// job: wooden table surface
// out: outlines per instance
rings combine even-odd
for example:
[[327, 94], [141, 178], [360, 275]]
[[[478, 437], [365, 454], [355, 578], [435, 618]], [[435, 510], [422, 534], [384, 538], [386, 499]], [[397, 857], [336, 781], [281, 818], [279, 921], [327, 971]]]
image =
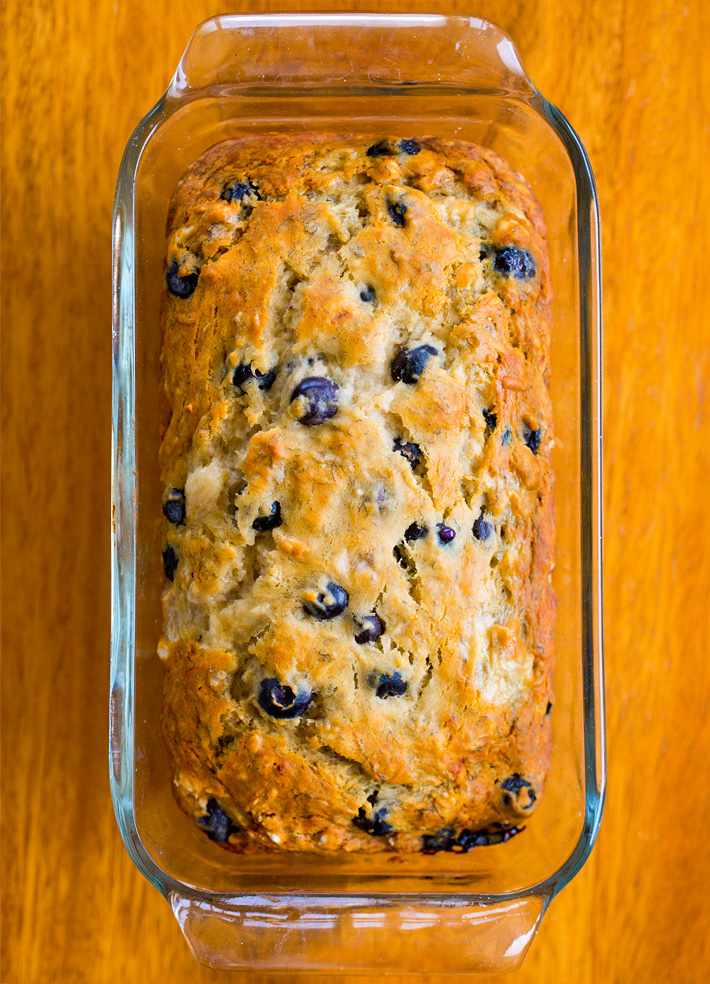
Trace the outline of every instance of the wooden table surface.
[[194, 965], [167, 904], [132, 866], [114, 820], [108, 785], [110, 365], [112, 196], [120, 156], [134, 126], [163, 91], [195, 23], [216, 11], [286, 9], [433, 9], [488, 16], [510, 32], [534, 81], [571, 120], [589, 151], [599, 187], [604, 240], [605, 396], [606, 647], [609, 772], [607, 808], [597, 845], [587, 866], [554, 903], [522, 969], [507, 980], [540, 984], [691, 984], [710, 976], [710, 851], [706, 826], [710, 804], [710, 508], [710, 4], [704, 0], [493, 0], [485, 2], [246, 3], [223, 4], [202, 0], [3, 0], [3, 286], [3, 843], [3, 984], [247, 981], [247, 976], [213, 971]]

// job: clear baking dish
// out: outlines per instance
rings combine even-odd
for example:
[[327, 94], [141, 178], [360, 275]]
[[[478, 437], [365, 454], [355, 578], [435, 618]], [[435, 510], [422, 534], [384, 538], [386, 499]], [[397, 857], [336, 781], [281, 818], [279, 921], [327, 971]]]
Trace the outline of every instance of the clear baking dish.
[[[168, 899], [196, 959], [213, 967], [322, 972], [469, 973], [517, 968], [550, 901], [582, 866], [594, 842], [602, 811], [605, 775], [602, 679], [600, 471], [600, 267], [598, 206], [590, 165], [579, 140], [561, 113], [541, 96], [523, 70], [511, 40], [494, 25], [471, 17], [347, 14], [220, 15], [197, 27], [165, 95], [137, 127], [126, 148], [117, 184], [114, 227], [113, 392], [113, 583], [110, 736], [110, 772], [115, 811], [126, 847], [139, 869]], [[544, 796], [523, 834], [504, 844], [473, 849], [469, 854], [339, 856], [231, 854], [206, 839], [179, 809], [171, 792], [171, 773], [161, 733], [162, 665], [155, 652], [161, 625], [161, 492], [157, 464], [159, 440], [159, 303], [164, 264], [164, 234], [169, 198], [185, 167], [218, 140], [250, 132], [361, 130], [386, 134], [451, 136], [478, 142], [500, 153], [529, 180], [548, 223], [554, 305], [552, 354], [558, 562], [553, 576], [558, 598], [552, 768]]]

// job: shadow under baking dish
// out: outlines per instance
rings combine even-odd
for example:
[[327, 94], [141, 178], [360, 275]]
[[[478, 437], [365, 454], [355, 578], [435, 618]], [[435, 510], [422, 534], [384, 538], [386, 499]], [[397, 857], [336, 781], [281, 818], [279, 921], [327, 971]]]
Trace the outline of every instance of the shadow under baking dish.
[[[111, 724], [111, 780], [117, 816], [127, 847], [138, 867], [170, 900], [196, 957], [216, 967], [425, 971], [432, 946], [430, 971], [505, 970], [518, 965], [550, 898], [576, 873], [590, 851], [601, 815], [604, 779], [600, 622], [599, 423], [600, 332], [598, 215], [593, 180], [584, 151], [564, 118], [538, 94], [523, 71], [511, 42], [496, 27], [475, 19], [398, 15], [233, 15], [211, 19], [197, 29], [166, 95], [136, 129], [122, 162], [116, 197], [114, 256], [114, 559]], [[155, 652], [162, 622], [159, 450], [160, 336], [159, 312], [168, 201], [186, 167], [217, 141], [246, 133], [316, 131], [456, 137], [495, 149], [525, 176], [541, 204], [547, 221], [553, 290], [552, 383], [557, 540], [554, 585], [558, 596], [552, 766], [543, 798], [523, 833], [505, 844], [472, 850], [469, 854], [395, 855], [232, 854], [215, 845], [179, 810], [171, 791], [171, 770], [161, 731], [163, 668]], [[410, 942], [392, 946], [393, 931]]]

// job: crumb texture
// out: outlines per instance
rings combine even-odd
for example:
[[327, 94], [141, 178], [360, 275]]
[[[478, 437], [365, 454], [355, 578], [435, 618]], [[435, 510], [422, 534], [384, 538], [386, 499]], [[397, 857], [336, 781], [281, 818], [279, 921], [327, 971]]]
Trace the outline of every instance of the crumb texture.
[[164, 523], [164, 631], [159, 650], [166, 669], [164, 723], [178, 801], [212, 840], [238, 851], [459, 851], [509, 838], [536, 807], [549, 765], [553, 619], [552, 417], [548, 393], [550, 294], [545, 228], [540, 209], [523, 178], [496, 154], [475, 145], [432, 138], [312, 134], [247, 136], [215, 145], [188, 169], [171, 202], [162, 314], [164, 421], [161, 461]]

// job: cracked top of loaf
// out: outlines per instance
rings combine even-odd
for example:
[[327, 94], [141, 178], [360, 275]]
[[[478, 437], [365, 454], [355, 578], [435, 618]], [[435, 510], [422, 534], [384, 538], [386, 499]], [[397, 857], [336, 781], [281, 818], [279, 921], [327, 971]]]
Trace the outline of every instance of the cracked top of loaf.
[[164, 435], [160, 455], [164, 499], [164, 633], [159, 650], [166, 669], [164, 723], [178, 801], [212, 839], [238, 851], [461, 851], [510, 838], [536, 806], [549, 764], [554, 597], [550, 582], [553, 564], [552, 423], [548, 391], [550, 312], [548, 257], [542, 213], [524, 179], [492, 151], [462, 141], [342, 134], [268, 134], [228, 140], [211, 148], [184, 174], [170, 205], [163, 307]]

